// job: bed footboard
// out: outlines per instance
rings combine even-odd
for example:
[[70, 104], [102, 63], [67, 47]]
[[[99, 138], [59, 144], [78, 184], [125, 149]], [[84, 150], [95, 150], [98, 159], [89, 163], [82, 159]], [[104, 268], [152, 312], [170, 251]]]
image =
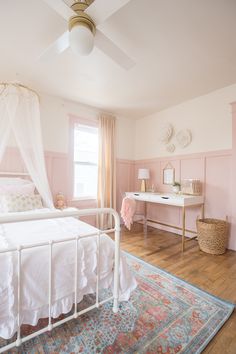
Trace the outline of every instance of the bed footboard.
[[[115, 210], [108, 208], [99, 208], [101, 209], [67, 210], [61, 211], [57, 210], [44, 213], [37, 213], [29, 215], [17, 215], [13, 216], [9, 215], [0, 218], [0, 224], [46, 219], [50, 219], [66, 217], [73, 217], [78, 218], [82, 216], [93, 215], [109, 214], [113, 216], [115, 224], [115, 228], [103, 231], [99, 230], [93, 233], [66, 239], [54, 240], [33, 244], [21, 245], [16, 248], [11, 248], [0, 250], [0, 255], [9, 253], [16, 252], [17, 256], [17, 275], [18, 279], [17, 296], [17, 337], [15, 341], [5, 346], [0, 348], [0, 353], [10, 349], [16, 346], [18, 347], [23, 343], [45, 332], [50, 331], [54, 328], [79, 316], [93, 309], [98, 307], [107, 302], [113, 300], [113, 312], [118, 313], [119, 285], [119, 272], [120, 250], [120, 219], [118, 214]], [[48, 255], [49, 259], [48, 276], [48, 326], [22, 338], [21, 335], [21, 305], [22, 283], [21, 279], [22, 269], [21, 257], [24, 250], [36, 248], [48, 245]], [[74, 291], [74, 298], [75, 308], [73, 314], [65, 318], [54, 323], [52, 323], [51, 309], [52, 303], [52, 261], [53, 247], [55, 244], [68, 242], [69, 241], [75, 242], [75, 268]], [[93, 236], [97, 236], [97, 261], [96, 288], [96, 302], [95, 304], [80, 311], [77, 311], [77, 305], [76, 307], [78, 296], [77, 292], [78, 286], [78, 240]], [[100, 238], [102, 233], [115, 233], [114, 271], [114, 283], [113, 296], [99, 302], [99, 295], [100, 273], [99, 265], [100, 255]]]

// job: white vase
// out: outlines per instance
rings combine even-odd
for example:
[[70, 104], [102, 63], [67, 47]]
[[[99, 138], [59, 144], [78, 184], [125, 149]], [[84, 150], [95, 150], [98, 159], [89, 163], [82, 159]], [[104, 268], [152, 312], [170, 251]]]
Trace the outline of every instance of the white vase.
[[172, 188], [174, 193], [179, 193], [180, 189], [180, 186], [173, 186]]

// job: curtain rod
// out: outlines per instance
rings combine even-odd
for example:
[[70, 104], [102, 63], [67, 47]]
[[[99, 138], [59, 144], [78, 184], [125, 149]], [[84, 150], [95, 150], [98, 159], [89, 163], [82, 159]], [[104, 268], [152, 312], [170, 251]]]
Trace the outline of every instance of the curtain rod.
[[2, 86], [6, 86], [4, 87], [12, 85], [16, 87], [19, 87], [24, 88], [32, 92], [37, 95], [38, 99], [40, 99], [40, 97], [38, 93], [34, 90], [27, 86], [19, 83], [14, 83], [0, 82], [1, 87]]

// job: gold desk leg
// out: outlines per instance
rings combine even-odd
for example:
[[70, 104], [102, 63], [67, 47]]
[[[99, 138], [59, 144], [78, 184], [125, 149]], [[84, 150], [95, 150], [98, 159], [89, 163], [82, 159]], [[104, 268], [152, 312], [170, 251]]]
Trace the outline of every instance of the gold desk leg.
[[204, 204], [202, 204], [201, 207], [201, 218], [204, 219]]
[[185, 207], [183, 207], [182, 210], [182, 252], [184, 252], [185, 244]]
[[147, 237], [147, 202], [144, 202], [144, 224], [143, 226], [145, 241]]

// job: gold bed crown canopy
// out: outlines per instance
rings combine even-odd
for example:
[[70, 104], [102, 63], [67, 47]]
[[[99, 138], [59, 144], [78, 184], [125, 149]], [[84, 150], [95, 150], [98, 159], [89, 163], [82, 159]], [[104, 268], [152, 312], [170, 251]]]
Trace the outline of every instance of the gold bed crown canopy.
[[[28, 90], [32, 92], [37, 95], [38, 99], [40, 99], [39, 94], [34, 90], [27, 86], [17, 82], [0, 82], [0, 86], [3, 86], [3, 89], [7, 87], [8, 86], [14, 86], [19, 88], [23, 88]], [[0, 94], [2, 93], [1, 91]]]

